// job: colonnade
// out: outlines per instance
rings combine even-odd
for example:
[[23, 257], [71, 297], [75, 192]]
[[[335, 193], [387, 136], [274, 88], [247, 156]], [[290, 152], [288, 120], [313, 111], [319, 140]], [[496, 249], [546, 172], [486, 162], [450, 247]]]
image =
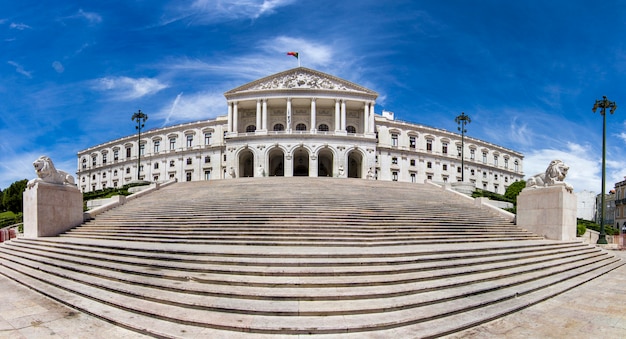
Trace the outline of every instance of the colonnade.
[[[260, 98], [256, 100], [256, 125], [257, 131], [261, 132], [268, 131], [268, 99], [264, 98]], [[334, 119], [335, 132], [346, 132], [346, 109], [347, 99], [335, 98]], [[375, 101], [362, 101], [363, 107], [362, 117], [363, 121], [363, 134], [371, 134], [375, 133], [374, 113]], [[228, 132], [239, 132], [239, 101], [228, 101]], [[310, 132], [314, 134], [317, 130], [317, 98], [310, 98], [310, 120], [311, 124]], [[285, 115], [285, 130], [289, 133], [292, 129], [292, 98], [286, 98]]]

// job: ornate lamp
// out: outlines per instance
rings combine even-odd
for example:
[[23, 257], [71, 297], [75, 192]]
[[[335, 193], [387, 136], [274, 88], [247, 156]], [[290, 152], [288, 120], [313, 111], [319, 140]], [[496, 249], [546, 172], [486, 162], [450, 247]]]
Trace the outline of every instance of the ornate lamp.
[[139, 111], [133, 114], [131, 120], [136, 121], [137, 125], [135, 126], [138, 131], [138, 158], [137, 175], [137, 179], [139, 182], [140, 178], [140, 170], [141, 148], [141, 130], [144, 126], [148, 118], [148, 115], [138, 110]]
[[607, 244], [607, 243], [604, 225], [605, 203], [605, 183], [606, 169], [605, 170], [606, 157], [606, 109], [609, 108], [612, 115], [617, 108], [616, 103], [608, 100], [604, 95], [602, 100], [596, 100], [592, 110], [595, 113], [598, 108], [601, 108], [600, 113], [603, 117], [603, 125], [602, 148], [602, 177], [601, 200], [600, 227], [600, 234], [598, 239], [597, 244]]
[[466, 127], [467, 124], [471, 122], [471, 121], [470, 117], [463, 112], [461, 114], [455, 118], [455, 122], [459, 125], [458, 129], [462, 134], [461, 155], [461, 162], [462, 160], [461, 169], [461, 182], [464, 182], [464, 135], [467, 131], [465, 127]]

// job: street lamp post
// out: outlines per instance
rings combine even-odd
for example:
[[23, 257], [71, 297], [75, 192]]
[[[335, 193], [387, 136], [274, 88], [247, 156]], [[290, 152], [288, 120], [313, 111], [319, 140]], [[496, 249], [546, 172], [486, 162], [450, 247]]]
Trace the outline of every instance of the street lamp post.
[[605, 203], [605, 180], [606, 172], [605, 174], [606, 152], [606, 109], [609, 108], [612, 115], [617, 108], [616, 103], [608, 100], [604, 95], [602, 100], [596, 100], [592, 110], [595, 113], [598, 108], [601, 108], [600, 113], [603, 117], [603, 125], [602, 148], [602, 177], [601, 200], [600, 227], [600, 234], [598, 239], [597, 244], [607, 244], [607, 243], [604, 225]]
[[140, 173], [141, 145], [141, 130], [144, 126], [145, 125], [145, 121], [148, 120], [148, 115], [138, 110], [138, 112], [134, 113], [131, 119], [134, 121], [136, 121], [137, 125], [135, 126], [138, 131], [138, 156], [137, 177], [138, 182], [140, 179]]
[[461, 182], [464, 182], [464, 135], [467, 131], [465, 127], [466, 127], [467, 124], [471, 122], [471, 121], [470, 117], [463, 112], [461, 114], [455, 118], [455, 122], [459, 125], [458, 130], [461, 131], [462, 135], [461, 152]]

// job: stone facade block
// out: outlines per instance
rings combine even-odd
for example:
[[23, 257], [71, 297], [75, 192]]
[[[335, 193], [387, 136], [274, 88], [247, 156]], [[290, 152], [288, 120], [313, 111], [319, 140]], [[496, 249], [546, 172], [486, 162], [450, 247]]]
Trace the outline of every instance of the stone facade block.
[[23, 194], [24, 213], [23, 217], [24, 221], [24, 237], [31, 238], [55, 236], [83, 223], [83, 203], [82, 194], [76, 186], [49, 184], [41, 182], [36, 184], [33, 188], [27, 189]]
[[577, 210], [577, 199], [575, 194], [568, 192], [564, 185], [558, 185], [549, 187], [537, 188], [526, 188], [519, 195], [517, 199], [517, 225], [529, 231], [548, 239], [566, 241], [576, 240]]

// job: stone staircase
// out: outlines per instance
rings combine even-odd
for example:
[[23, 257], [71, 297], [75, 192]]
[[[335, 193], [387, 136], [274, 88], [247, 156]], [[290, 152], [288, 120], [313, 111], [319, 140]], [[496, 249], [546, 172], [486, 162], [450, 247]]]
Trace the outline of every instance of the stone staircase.
[[18, 238], [0, 245], [0, 273], [75, 308], [127, 328], [156, 337], [271, 338], [310, 335], [321, 338], [401, 338], [436, 337], [460, 331], [535, 304], [621, 266], [623, 262], [601, 250], [575, 242], [546, 241], [485, 210], [479, 210], [454, 195], [429, 185], [327, 178], [244, 178], [235, 180], [177, 183], [111, 210], [58, 237], [31, 239]]

